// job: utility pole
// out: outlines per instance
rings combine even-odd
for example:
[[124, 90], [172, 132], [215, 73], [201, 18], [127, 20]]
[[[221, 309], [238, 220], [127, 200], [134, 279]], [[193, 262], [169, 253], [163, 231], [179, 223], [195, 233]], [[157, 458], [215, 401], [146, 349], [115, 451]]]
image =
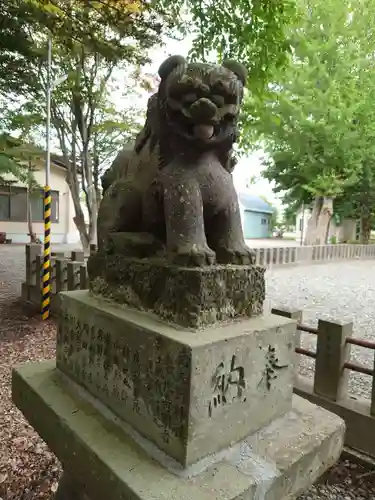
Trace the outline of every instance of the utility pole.
[[50, 315], [51, 287], [51, 264], [50, 260], [51, 254], [51, 201], [50, 174], [50, 139], [51, 117], [51, 98], [52, 86], [51, 77], [52, 55], [52, 40], [50, 35], [48, 42], [47, 70], [46, 105], [46, 151], [45, 174], [44, 199], [44, 250], [42, 284], [42, 306], [41, 308], [42, 320], [48, 319]]

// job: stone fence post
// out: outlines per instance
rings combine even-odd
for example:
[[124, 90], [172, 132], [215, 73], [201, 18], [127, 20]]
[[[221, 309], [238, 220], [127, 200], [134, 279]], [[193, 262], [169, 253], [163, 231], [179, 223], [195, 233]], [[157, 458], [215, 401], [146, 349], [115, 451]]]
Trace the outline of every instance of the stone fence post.
[[[281, 309], [276, 308], [272, 308], [270, 313], [280, 316], [295, 320], [297, 321], [297, 328], [295, 334], [295, 348], [299, 348], [301, 344], [301, 332], [298, 328], [299, 324], [301, 324], [303, 315], [302, 310], [294, 309], [289, 309], [285, 308]], [[295, 380], [298, 376], [299, 356], [296, 352], [295, 357], [295, 367], [294, 365], [295, 373]]]
[[349, 371], [344, 369], [344, 364], [350, 360], [350, 349], [351, 345], [346, 343], [346, 338], [352, 335], [353, 327], [353, 322], [344, 323], [336, 322], [319, 319], [318, 324], [317, 347], [314, 381], [314, 392], [319, 395], [331, 400], [336, 401], [346, 395], [349, 375]]
[[75, 262], [84, 262], [84, 252], [82, 251], [72, 251], [71, 254], [71, 260]]
[[80, 266], [80, 288], [81, 290], [85, 290], [89, 288], [89, 283], [87, 269], [86, 265], [82, 264]]
[[80, 283], [80, 275], [79, 277], [81, 262], [76, 262], [70, 261], [68, 262], [67, 263], [67, 288], [69, 291], [73, 291], [80, 287]]
[[63, 259], [65, 256], [64, 252], [51, 252], [51, 264], [50, 277], [51, 295], [55, 295], [57, 293], [56, 278], [56, 259]]
[[56, 287], [56, 293], [58, 293], [62, 291], [67, 290], [67, 260], [65, 259], [56, 259], [55, 263], [56, 269], [55, 275]]
[[261, 265], [264, 263], [261, 263], [261, 249], [259, 248], [254, 248], [255, 256], [255, 264], [257, 265]]
[[374, 357], [373, 366], [374, 370], [372, 380], [371, 403], [370, 401], [370, 414], [375, 417], [375, 355]]
[[36, 257], [41, 254], [41, 246], [37, 244], [27, 244], [25, 248], [26, 264], [26, 284], [29, 286], [35, 286], [36, 284], [37, 273], [36, 262]]
[[35, 256], [35, 286], [38, 294], [39, 292], [41, 297], [42, 287], [42, 281], [43, 261], [43, 255], [39, 254]]

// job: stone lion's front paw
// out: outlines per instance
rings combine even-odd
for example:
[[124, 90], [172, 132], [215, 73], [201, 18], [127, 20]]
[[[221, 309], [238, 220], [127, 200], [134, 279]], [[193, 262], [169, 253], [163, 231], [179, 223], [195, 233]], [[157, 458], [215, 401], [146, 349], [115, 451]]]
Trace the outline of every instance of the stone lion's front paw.
[[246, 265], [250, 265], [255, 264], [255, 252], [245, 245], [240, 245], [233, 247], [222, 247], [216, 250], [217, 261], [220, 263], [227, 264]]
[[196, 244], [190, 245], [185, 245], [181, 247], [174, 251], [172, 259], [174, 264], [181, 266], [192, 267], [202, 267], [208, 265], [213, 265], [216, 260], [216, 256], [214, 252], [206, 245], [200, 246]]

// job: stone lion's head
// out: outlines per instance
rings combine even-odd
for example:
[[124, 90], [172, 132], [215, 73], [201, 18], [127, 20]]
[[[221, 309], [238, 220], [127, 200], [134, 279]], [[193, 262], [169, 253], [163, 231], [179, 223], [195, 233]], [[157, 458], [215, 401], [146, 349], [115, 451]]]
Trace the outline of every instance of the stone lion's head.
[[231, 60], [224, 61], [220, 66], [201, 63], [187, 63], [182, 56], [171, 56], [159, 67], [159, 74], [161, 81], [158, 94], [164, 119], [169, 133], [196, 147], [210, 148], [218, 146], [225, 142], [234, 141], [236, 136], [236, 122], [238, 117], [243, 96], [243, 91], [246, 81], [246, 69], [240, 64]]

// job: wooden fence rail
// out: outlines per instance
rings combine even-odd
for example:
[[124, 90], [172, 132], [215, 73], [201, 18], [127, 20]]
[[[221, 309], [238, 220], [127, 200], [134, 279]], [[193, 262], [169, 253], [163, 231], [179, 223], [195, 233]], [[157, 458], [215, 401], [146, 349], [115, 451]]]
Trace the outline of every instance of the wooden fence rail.
[[[340, 260], [375, 259], [375, 245], [339, 244], [335, 245], [305, 246], [254, 248], [256, 264], [268, 267], [287, 265], [305, 265]], [[61, 252], [53, 254], [52, 276], [54, 283], [53, 294], [63, 289], [70, 289], [74, 281], [74, 288], [79, 286], [73, 277], [77, 271], [78, 265], [72, 263], [80, 262], [80, 288], [87, 288], [87, 272], [81, 267], [85, 265], [82, 251], [72, 251], [70, 257]], [[23, 288], [23, 296], [34, 302], [34, 298], [39, 299], [39, 269], [41, 269], [41, 245], [29, 243], [26, 247], [26, 279]], [[91, 245], [90, 251], [95, 251], [95, 245]], [[58, 265], [58, 261], [64, 261]], [[69, 280], [66, 274], [69, 273]]]
[[[59, 292], [67, 290], [88, 289], [88, 277], [84, 252], [80, 251], [72, 251], [68, 256], [63, 252], [52, 252], [50, 273], [51, 279], [51, 308], [53, 313], [56, 309], [56, 296]], [[41, 303], [41, 280], [43, 265], [43, 260], [41, 252], [41, 246], [36, 244], [30, 244], [26, 246], [26, 279], [22, 286], [22, 296], [23, 300], [39, 307]]]
[[[347, 428], [345, 442], [347, 446], [375, 458], [375, 364], [370, 368], [351, 361], [351, 345], [375, 351], [375, 342], [359, 339], [353, 337], [353, 323], [323, 320], [319, 320], [317, 329], [302, 323], [302, 311], [296, 310], [279, 309], [273, 308], [271, 313], [297, 320], [297, 330], [295, 350], [296, 354], [315, 359], [315, 365], [314, 376], [312, 380], [299, 374], [297, 368], [295, 377], [294, 392], [316, 404], [340, 416], [345, 420]], [[365, 399], [348, 396], [348, 382], [350, 370], [372, 377], [372, 388], [370, 398]], [[317, 346], [315, 351], [302, 348], [300, 335], [301, 331], [317, 336]]]

